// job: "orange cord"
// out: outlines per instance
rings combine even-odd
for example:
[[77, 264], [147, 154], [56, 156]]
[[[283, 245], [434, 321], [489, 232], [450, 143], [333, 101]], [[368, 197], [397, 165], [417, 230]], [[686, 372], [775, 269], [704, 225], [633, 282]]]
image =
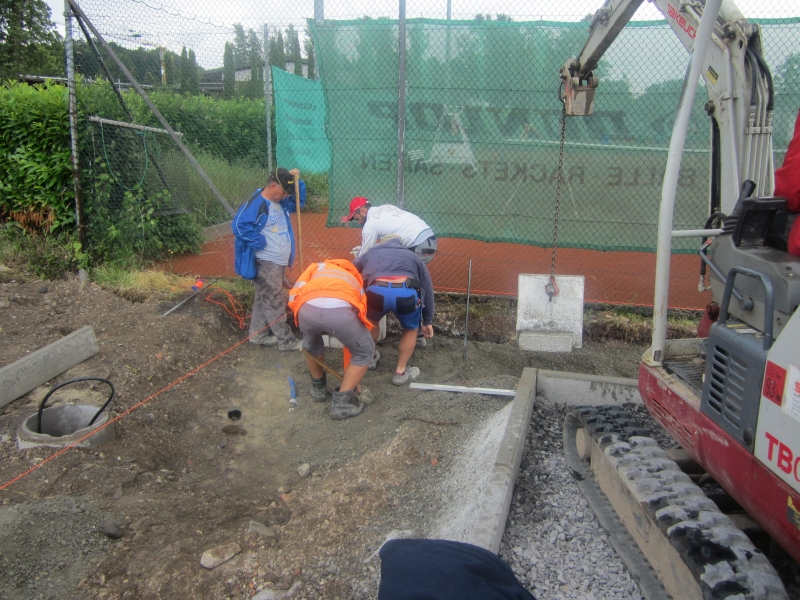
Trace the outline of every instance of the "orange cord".
[[[247, 315], [242, 306], [230, 292], [222, 288], [216, 287], [219, 291], [208, 294], [205, 298], [205, 300], [220, 306], [234, 318], [237, 320], [240, 329], [245, 329], [245, 321], [252, 315]], [[220, 293], [224, 293], [230, 305], [230, 309], [225, 302], [222, 302], [212, 299], [212, 296]]]
[[90, 437], [106, 427], [126, 416], [152, 399], [198, 372], [207, 366], [246, 342], [252, 337], [259, 334], [272, 325], [285, 318], [289, 313], [287, 312], [277, 319], [260, 330], [250, 335], [204, 363], [180, 377], [158, 391], [133, 406], [114, 418], [80, 438], [74, 441], [49, 457], [4, 484], [0, 488], [0, 492], [29, 474], [44, 466], [51, 461]]

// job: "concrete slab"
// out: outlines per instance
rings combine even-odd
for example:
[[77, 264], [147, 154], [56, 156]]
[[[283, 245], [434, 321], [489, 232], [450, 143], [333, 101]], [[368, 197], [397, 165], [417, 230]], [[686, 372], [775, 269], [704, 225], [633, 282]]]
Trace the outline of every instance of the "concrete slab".
[[86, 326], [0, 369], [0, 407], [9, 403], [99, 352], [98, 344], [91, 326]]
[[518, 471], [526, 440], [527, 433], [536, 395], [537, 370], [533, 368], [525, 368], [521, 377], [515, 398], [512, 402], [511, 410], [492, 474], [481, 506], [477, 514], [471, 537], [468, 542], [486, 549], [496, 554], [499, 552]]
[[624, 378], [600, 376], [566, 372], [543, 370], [539, 370], [536, 385], [536, 396], [542, 396], [547, 402], [579, 406], [621, 405], [625, 403], [643, 403], [639, 394], [637, 380]]
[[[551, 276], [540, 274], [520, 274], [518, 280], [518, 302], [516, 330], [519, 335], [523, 332], [535, 332], [539, 334], [571, 334], [571, 348], [582, 348], [584, 281], [584, 276], [556, 276], [556, 282], [560, 292], [551, 301], [544, 290]], [[542, 341], [544, 337], [526, 336], [527, 341]], [[562, 348], [565, 340], [561, 338], [551, 347]], [[560, 350], [549, 350], [543, 347], [547, 351], [562, 351]]]
[[572, 333], [545, 332], [533, 331], [521, 331], [518, 335], [518, 343], [520, 348], [530, 351], [555, 352], [571, 352], [573, 345], [573, 337]]

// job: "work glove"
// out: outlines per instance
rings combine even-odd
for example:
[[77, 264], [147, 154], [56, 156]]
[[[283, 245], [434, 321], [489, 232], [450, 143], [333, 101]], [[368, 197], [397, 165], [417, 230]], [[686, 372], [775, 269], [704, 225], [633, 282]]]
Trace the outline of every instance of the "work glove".
[[350, 254], [354, 256], [358, 256], [358, 255], [361, 250], [361, 246], [359, 245], [360, 246], [356, 246], [351, 249]]

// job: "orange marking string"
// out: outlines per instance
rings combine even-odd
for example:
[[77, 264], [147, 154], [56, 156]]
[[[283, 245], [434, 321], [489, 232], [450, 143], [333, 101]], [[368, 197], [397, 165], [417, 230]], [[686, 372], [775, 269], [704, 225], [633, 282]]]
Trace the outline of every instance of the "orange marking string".
[[192, 370], [172, 382], [160, 390], [136, 404], [108, 422], [85, 435], [79, 439], [74, 441], [49, 457], [4, 484], [0, 487], [0, 491], [4, 490], [27, 475], [37, 470], [83, 441], [94, 435], [104, 428], [121, 419], [152, 399], [198, 372], [207, 366], [246, 342], [253, 336], [258, 334], [280, 320], [285, 318], [289, 313], [287, 312], [277, 319], [263, 328], [244, 339]]
[[[245, 325], [245, 322], [249, 317], [239, 302], [229, 291], [218, 287], [219, 292], [212, 292], [205, 297], [205, 300], [220, 306], [234, 318], [237, 320], [240, 329], [244, 329]], [[212, 299], [213, 294], [224, 293], [230, 304], [230, 309], [226, 303]]]

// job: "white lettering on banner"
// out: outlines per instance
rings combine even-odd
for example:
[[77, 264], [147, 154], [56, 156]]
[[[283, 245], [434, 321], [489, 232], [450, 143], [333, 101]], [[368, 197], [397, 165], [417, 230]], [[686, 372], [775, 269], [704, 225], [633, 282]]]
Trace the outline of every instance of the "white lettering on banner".
[[[800, 456], [796, 456], [790, 447], [768, 432], [764, 432], [768, 442], [767, 459], [771, 462], [775, 462], [776, 466], [785, 473], [794, 477], [796, 481], [800, 482]], [[774, 451], [777, 447], [777, 452]]]

